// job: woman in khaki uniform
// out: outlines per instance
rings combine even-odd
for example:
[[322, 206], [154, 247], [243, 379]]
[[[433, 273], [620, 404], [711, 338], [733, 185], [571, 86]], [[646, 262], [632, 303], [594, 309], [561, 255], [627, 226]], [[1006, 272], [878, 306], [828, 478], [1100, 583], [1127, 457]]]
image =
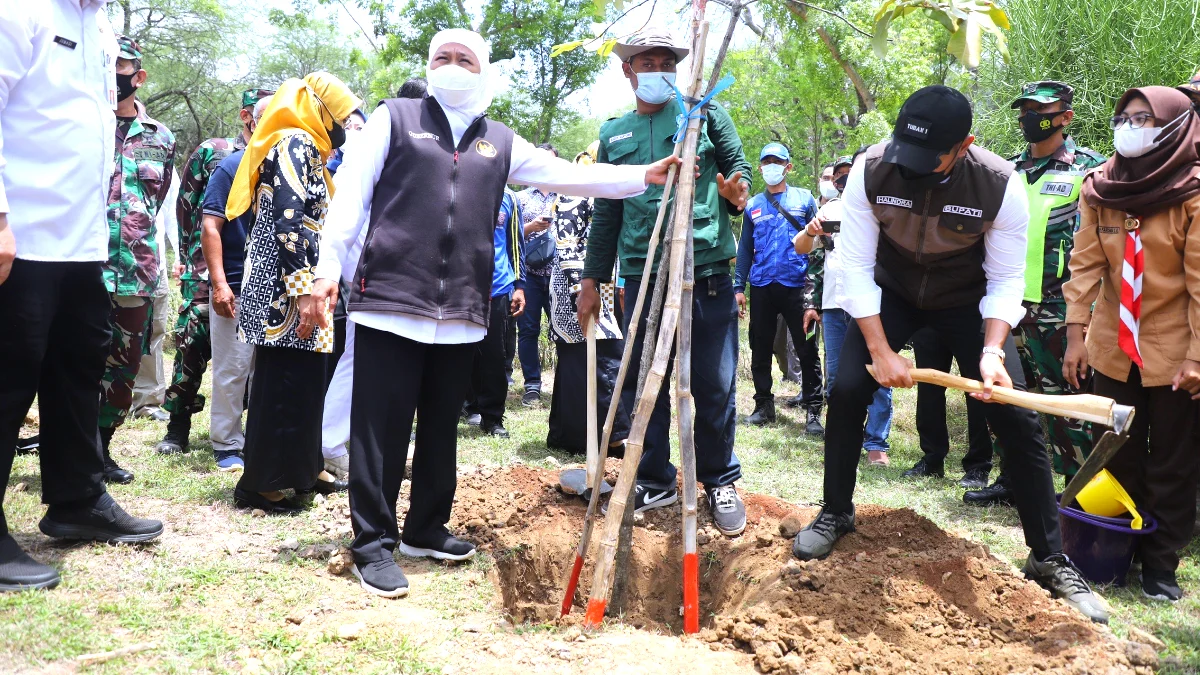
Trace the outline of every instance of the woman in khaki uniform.
[[1196, 495], [1200, 466], [1197, 438], [1200, 432], [1200, 118], [1186, 95], [1171, 88], [1154, 86], [1128, 90], [1118, 103], [1112, 123], [1117, 153], [1084, 180], [1081, 204], [1082, 218], [1070, 261], [1071, 279], [1063, 288], [1067, 303], [1068, 345], [1063, 374], [1076, 387], [1090, 364], [1095, 370], [1095, 393], [1135, 407], [1136, 413], [1129, 439], [1108, 467], [1143, 512], [1149, 512], [1158, 522], [1158, 531], [1141, 539], [1139, 551], [1143, 591], [1149, 598], [1174, 602], [1183, 596], [1175, 576], [1180, 551], [1190, 541], [1196, 514]]

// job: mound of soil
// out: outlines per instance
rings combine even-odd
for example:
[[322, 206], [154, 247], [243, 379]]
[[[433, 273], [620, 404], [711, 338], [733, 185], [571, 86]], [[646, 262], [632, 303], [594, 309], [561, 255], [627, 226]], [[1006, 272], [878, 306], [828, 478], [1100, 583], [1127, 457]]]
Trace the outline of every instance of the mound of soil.
[[[733, 649], [753, 653], [755, 665], [765, 673], [905, 672], [912, 673], [1002, 673], [1015, 672], [1110, 673], [1133, 672], [1121, 644], [1104, 628], [1097, 627], [995, 558], [982, 545], [952, 536], [910, 510], [863, 506], [857, 512], [857, 533], [846, 536], [828, 560], [803, 563], [791, 557], [791, 535], [815, 513], [771, 497], [744, 493], [749, 525], [742, 536], [732, 539], [718, 535], [702, 505], [700, 526], [702, 638], [714, 649]], [[515, 623], [556, 621], [586, 506], [580, 499], [557, 492], [557, 473], [524, 465], [498, 469], [477, 469], [460, 476], [453, 526], [490, 551], [496, 562], [495, 581], [505, 608]], [[647, 512], [635, 528], [630, 600], [621, 617], [626, 623], [658, 631], [679, 632], [682, 600], [680, 510], [672, 508]], [[569, 623], [581, 621], [592, 570], [586, 564]], [[607, 468], [613, 475], [620, 466], [612, 460]]]

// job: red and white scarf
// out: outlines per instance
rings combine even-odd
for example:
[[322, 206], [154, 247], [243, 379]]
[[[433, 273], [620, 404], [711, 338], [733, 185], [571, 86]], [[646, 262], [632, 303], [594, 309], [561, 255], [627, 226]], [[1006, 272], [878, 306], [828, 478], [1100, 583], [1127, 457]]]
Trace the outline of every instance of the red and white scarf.
[[[1144, 264], [1144, 256], [1139, 227], [1127, 230], [1127, 236], [1122, 271], [1120, 322], [1118, 333], [1118, 345], [1140, 369], [1144, 366], [1140, 350], [1139, 340]], [[1135, 220], [1133, 216], [1129, 216], [1129, 220]]]

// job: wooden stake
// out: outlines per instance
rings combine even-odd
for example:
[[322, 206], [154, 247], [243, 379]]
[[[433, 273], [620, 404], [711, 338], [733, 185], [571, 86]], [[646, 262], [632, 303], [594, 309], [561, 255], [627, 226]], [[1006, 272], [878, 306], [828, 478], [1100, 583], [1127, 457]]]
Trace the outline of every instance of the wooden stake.
[[[619, 368], [598, 449], [598, 459], [597, 464], [600, 468], [589, 482], [592, 489], [585, 517], [583, 530], [561, 608], [561, 617], [569, 614], [589, 545], [598, 508], [604, 472], [612, 431], [631, 357], [636, 341], [632, 336], [637, 336], [642, 310], [648, 288], [642, 284], [635, 302], [627, 333], [623, 351], [623, 357]], [[649, 243], [648, 256], [657, 250], [667, 207], [677, 174], [673, 166], [669, 171], [659, 210]]]
[[589, 321], [586, 330], [586, 353], [587, 361], [586, 368], [587, 376], [586, 391], [587, 395], [586, 404], [587, 419], [586, 424], [587, 433], [586, 448], [586, 476], [588, 485], [594, 486], [597, 473], [603, 476], [603, 466], [596, 466], [600, 458], [597, 446], [598, 425], [597, 420], [597, 390], [596, 375], [597, 367], [596, 320], [593, 316]]
[[[600, 558], [596, 566], [585, 622], [589, 626], [598, 626], [603, 620], [613, 578], [615, 557], [621, 521], [624, 517], [644, 447], [645, 436], [657, 397], [666, 378], [671, 349], [675, 341], [681, 305], [682, 281], [687, 238], [694, 204], [696, 155], [701, 123], [699, 118], [688, 119], [684, 141], [678, 191], [674, 206], [674, 229], [671, 240], [670, 259], [671, 272], [666, 299], [664, 303], [653, 363], [648, 370], [645, 385], [638, 398], [621, 474], [612, 494], [600, 544]], [[695, 98], [702, 85], [704, 50], [708, 26], [703, 20], [703, 2], [697, 0], [697, 20], [694, 24], [693, 54], [695, 59], [688, 96]]]
[[683, 508], [682, 507], [684, 628], [685, 633], [694, 634], [699, 631], [699, 593], [697, 537], [697, 480], [693, 417], [694, 401], [691, 390], [691, 357], [694, 274], [693, 228], [688, 224], [686, 238], [686, 252], [682, 274], [681, 311], [678, 328], [676, 366], [676, 402], [680, 443], [680, 457], [682, 472]]

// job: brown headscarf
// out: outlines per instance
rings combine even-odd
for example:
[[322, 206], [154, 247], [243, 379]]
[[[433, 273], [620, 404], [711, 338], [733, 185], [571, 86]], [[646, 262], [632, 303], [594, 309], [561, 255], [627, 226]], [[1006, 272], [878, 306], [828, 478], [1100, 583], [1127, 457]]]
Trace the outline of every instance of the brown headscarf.
[[1160, 136], [1164, 141], [1160, 146], [1140, 157], [1130, 158], [1115, 154], [1099, 169], [1088, 176], [1081, 192], [1090, 205], [1128, 212], [1137, 215], [1147, 215], [1181, 203], [1200, 193], [1200, 118], [1192, 107], [1191, 100], [1179, 90], [1162, 86], [1150, 86], [1128, 90], [1117, 103], [1116, 112], [1122, 111], [1132, 97], [1139, 95], [1145, 98], [1163, 130]]

